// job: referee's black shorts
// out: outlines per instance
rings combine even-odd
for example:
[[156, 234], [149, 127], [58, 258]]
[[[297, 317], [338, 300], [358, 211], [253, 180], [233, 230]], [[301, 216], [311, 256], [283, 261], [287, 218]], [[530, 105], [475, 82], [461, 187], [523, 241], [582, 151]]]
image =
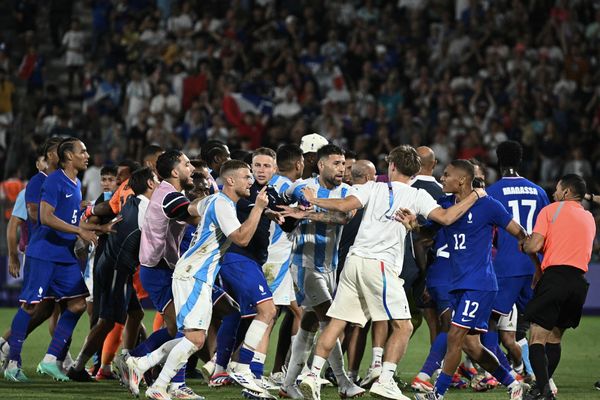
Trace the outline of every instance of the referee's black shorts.
[[133, 285], [133, 276], [131, 270], [127, 268], [116, 268], [110, 263], [106, 262], [106, 258], [101, 255], [94, 270], [94, 317], [117, 323], [124, 324], [126, 320], [128, 312], [141, 309], [141, 305], [136, 295]]
[[526, 320], [536, 324], [547, 330], [551, 330], [555, 327], [566, 329], [571, 328], [576, 328], [579, 324], [589, 285], [583, 274], [583, 271], [575, 267], [559, 265], [560, 266], [549, 266], [544, 272], [534, 291], [533, 299], [526, 305], [525, 314]]

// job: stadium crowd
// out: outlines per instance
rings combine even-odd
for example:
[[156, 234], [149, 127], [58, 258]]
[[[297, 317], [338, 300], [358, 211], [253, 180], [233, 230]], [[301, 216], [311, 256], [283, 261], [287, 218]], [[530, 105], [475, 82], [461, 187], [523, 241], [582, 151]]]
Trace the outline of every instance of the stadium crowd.
[[[136, 396], [144, 380], [148, 399], [202, 399], [186, 383], [200, 358], [205, 381], [212, 387], [238, 383], [245, 398], [268, 399], [275, 388], [282, 397], [320, 400], [320, 385], [334, 383], [343, 398], [365, 394], [396, 400], [407, 399], [393, 377], [412, 333], [424, 318], [431, 333], [431, 353], [410, 385], [418, 399], [441, 399], [450, 387], [485, 391], [504, 385], [511, 400], [555, 399], [557, 389], [552, 377], [560, 361], [562, 334], [578, 325], [587, 285], [581, 274], [587, 270], [596, 236], [595, 220], [580, 204], [594, 203], [600, 160], [600, 11], [592, 1], [356, 1], [300, 2], [97, 0], [84, 4], [63, 0], [41, 3], [17, 0], [14, 9], [16, 31], [0, 44], [0, 144], [4, 151], [4, 197], [16, 197], [8, 226], [9, 268], [12, 275], [24, 274], [22, 304], [0, 342], [5, 380], [26, 383], [20, 352], [28, 333], [48, 318], [53, 318], [51, 343], [37, 370], [58, 380], [119, 379]], [[563, 206], [583, 223], [578, 246], [558, 246], [547, 225], [558, 219]], [[71, 333], [87, 307], [91, 331], [74, 361], [69, 354]], [[285, 315], [273, 372], [263, 373], [271, 328], [281, 313]], [[158, 312], [153, 332], [140, 330], [143, 297], [149, 299]], [[365, 377], [358, 377], [362, 346], [372, 324], [372, 363]], [[565, 299], [557, 273], [568, 279], [574, 291]], [[22, 267], [17, 248], [18, 227], [22, 227], [20, 249], [28, 255]], [[532, 324], [531, 355], [528, 346], [525, 321]], [[12, 183], [31, 176], [25, 190]], [[551, 316], [543, 312], [550, 303], [559, 308]]]
[[[431, 145], [443, 164], [454, 158], [477, 158], [495, 167], [494, 151], [498, 143], [509, 138], [525, 145], [525, 175], [550, 188], [562, 172], [578, 172], [597, 188], [600, 119], [599, 74], [600, 12], [593, 1], [374, 1], [285, 2], [265, 1], [125, 1], [95, 0], [73, 13], [73, 0], [57, 0], [42, 4], [27, 0], [14, 1], [18, 35], [4, 35], [1, 48], [0, 144], [6, 152], [12, 141], [20, 156], [8, 156], [5, 175], [14, 175], [24, 150], [35, 160], [35, 148], [46, 136], [75, 134], [85, 140], [93, 154], [112, 164], [126, 157], [138, 160], [145, 144], [180, 147], [195, 156], [206, 139], [226, 140], [232, 150], [249, 150], [264, 145], [274, 148], [285, 142], [298, 142], [305, 132], [318, 131], [331, 142], [356, 151], [361, 159], [370, 159], [383, 171], [382, 156], [397, 144]], [[25, 88], [13, 97], [15, 84]], [[33, 170], [20, 171], [25, 178], [32, 175]]]

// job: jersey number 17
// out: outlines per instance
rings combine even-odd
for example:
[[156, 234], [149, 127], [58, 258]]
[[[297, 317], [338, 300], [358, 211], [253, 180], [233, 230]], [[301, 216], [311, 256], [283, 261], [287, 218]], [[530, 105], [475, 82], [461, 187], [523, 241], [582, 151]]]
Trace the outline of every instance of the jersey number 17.
[[[508, 202], [508, 204], [512, 211], [513, 217], [518, 223], [524, 227], [527, 233], [531, 233], [533, 229], [533, 219], [537, 205], [536, 200], [528, 199], [523, 199], [521, 200], [512, 200]], [[521, 220], [520, 211], [521, 210], [520, 206], [524, 207], [528, 207], [526, 220], [526, 224], [523, 224]]]

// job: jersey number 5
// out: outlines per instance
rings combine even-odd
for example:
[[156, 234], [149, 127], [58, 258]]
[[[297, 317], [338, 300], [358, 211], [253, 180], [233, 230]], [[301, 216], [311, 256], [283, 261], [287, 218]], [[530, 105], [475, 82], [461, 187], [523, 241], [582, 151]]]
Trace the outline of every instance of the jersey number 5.
[[77, 224], [78, 211], [76, 208], [73, 212], [73, 215], [71, 220], [71, 224]]

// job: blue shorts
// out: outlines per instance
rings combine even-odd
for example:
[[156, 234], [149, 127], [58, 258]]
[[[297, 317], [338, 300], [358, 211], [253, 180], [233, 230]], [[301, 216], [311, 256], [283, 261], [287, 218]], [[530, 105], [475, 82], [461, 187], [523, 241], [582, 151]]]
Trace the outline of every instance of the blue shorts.
[[431, 299], [435, 306], [438, 315], [442, 314], [446, 311], [451, 308], [451, 304], [450, 285], [442, 285], [440, 286], [427, 287]]
[[220, 274], [224, 289], [238, 302], [242, 318], [250, 317], [256, 315], [256, 305], [273, 298], [260, 265], [253, 260], [237, 253], [226, 253], [221, 259], [220, 263], [221, 265]]
[[480, 332], [487, 332], [488, 328], [488, 322], [490, 318], [494, 302], [497, 292], [493, 291], [459, 290], [451, 293], [451, 301], [454, 312], [452, 320], [452, 324], [459, 327]]
[[156, 310], [162, 314], [169, 303], [173, 300], [172, 285], [172, 276], [173, 272], [170, 268], [158, 267], [149, 267], [141, 266], [139, 276], [143, 287], [148, 294]]
[[493, 312], [506, 316], [509, 315], [512, 310], [513, 305], [517, 303], [519, 310], [523, 311], [524, 308], [531, 299], [533, 295], [533, 292], [531, 288], [532, 279], [532, 275], [524, 275], [526, 276], [506, 277], [498, 277], [498, 293], [493, 306]]
[[47, 298], [53, 298], [57, 301], [68, 298], [74, 298], [88, 295], [88, 291], [85, 285], [80, 267], [78, 262], [68, 263], [62, 263], [30, 257], [26, 257], [24, 269], [27, 273], [27, 277], [21, 294], [18, 300], [30, 304], [35, 304]]

